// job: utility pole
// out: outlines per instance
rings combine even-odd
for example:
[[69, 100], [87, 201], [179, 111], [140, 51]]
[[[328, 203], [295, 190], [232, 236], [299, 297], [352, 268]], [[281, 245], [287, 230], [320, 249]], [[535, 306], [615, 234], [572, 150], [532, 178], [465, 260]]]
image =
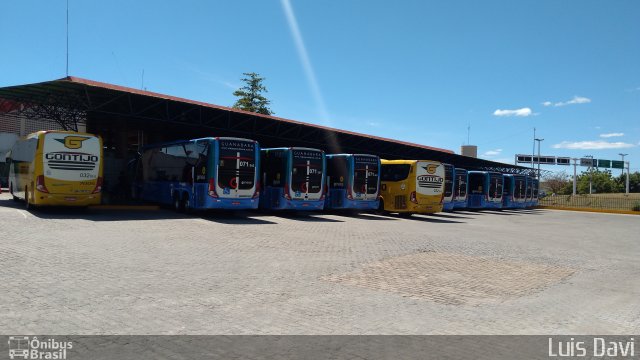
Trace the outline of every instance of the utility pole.
[[571, 159], [573, 160], [574, 164], [573, 163], [574, 168], [573, 179], [573, 196], [577, 195], [576, 194], [577, 184], [577, 163], [578, 159], [576, 158]]
[[629, 179], [630, 165], [630, 161], [627, 161], [626, 164], [627, 169], [626, 184], [625, 189], [626, 187], [626, 195], [629, 195]]
[[540, 179], [540, 149], [541, 143], [544, 139], [535, 138], [535, 139], [533, 140], [538, 142], [538, 179]]
[[533, 172], [535, 172], [534, 160], [535, 154], [535, 146], [536, 140], [535, 142], [536, 136], [535, 138], [536, 133], [536, 129], [534, 126], [533, 137], [534, 141], [533, 142], [533, 146], [531, 160], [531, 167]]

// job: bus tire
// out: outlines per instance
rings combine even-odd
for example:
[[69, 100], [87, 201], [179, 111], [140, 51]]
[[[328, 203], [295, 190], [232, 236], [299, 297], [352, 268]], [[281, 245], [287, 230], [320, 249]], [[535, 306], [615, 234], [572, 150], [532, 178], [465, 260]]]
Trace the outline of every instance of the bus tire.
[[20, 201], [18, 200], [20, 199], [16, 196], [15, 195], [13, 191], [13, 186], [14, 185], [10, 184], [9, 189], [10, 193], [12, 196], [14, 202]]
[[32, 209], [32, 205], [30, 204], [28, 188], [25, 187], [25, 199], [24, 197], [25, 205], [25, 209], [28, 211]]
[[379, 200], [379, 205], [377, 209], [376, 208], [376, 213], [379, 214], [385, 214], [384, 204], [384, 200], [382, 199]]
[[183, 204], [179, 194], [177, 193], [175, 193], [173, 197], [174, 210], [177, 212], [182, 212], [183, 208]]
[[192, 211], [191, 207], [190, 198], [188, 193], [183, 193], [182, 200], [182, 206], [183, 210], [187, 213], [189, 213]]

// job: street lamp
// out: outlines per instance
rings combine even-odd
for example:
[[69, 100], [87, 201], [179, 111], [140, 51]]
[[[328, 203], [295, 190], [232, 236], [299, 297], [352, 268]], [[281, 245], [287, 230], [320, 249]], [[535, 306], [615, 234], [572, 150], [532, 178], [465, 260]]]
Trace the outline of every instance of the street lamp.
[[538, 142], [538, 179], [540, 179], [540, 150], [541, 142], [545, 139], [538, 138], [533, 139]]
[[624, 157], [630, 154], [626, 154], [620, 153], [617, 155], [620, 155], [622, 157], [623, 167], [621, 171], [621, 174], [624, 174]]
[[588, 168], [589, 174], [589, 193], [591, 196], [592, 192], [592, 178], [593, 166], [593, 162], [594, 160], [592, 155], [585, 155], [585, 158], [590, 158], [592, 162], [592, 165]]

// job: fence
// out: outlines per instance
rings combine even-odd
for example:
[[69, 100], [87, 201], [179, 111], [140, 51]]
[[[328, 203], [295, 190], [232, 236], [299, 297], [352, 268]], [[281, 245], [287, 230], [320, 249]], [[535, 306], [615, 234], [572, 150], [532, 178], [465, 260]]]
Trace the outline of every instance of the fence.
[[615, 210], [640, 211], [640, 198], [639, 194], [624, 195], [622, 194], [610, 194], [606, 195], [561, 195], [549, 196], [539, 199], [539, 205], [543, 206], [558, 207], [582, 208]]

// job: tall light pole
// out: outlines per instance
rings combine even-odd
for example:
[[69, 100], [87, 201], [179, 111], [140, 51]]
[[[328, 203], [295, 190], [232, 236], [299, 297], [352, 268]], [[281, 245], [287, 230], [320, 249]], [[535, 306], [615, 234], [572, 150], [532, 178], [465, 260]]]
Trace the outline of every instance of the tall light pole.
[[591, 196], [592, 192], [592, 177], [593, 161], [593, 156], [591, 155], [585, 155], [585, 158], [590, 158], [592, 161], [592, 165], [588, 168], [589, 174], [589, 193]]
[[531, 164], [532, 172], [535, 172], [534, 160], [535, 154], [535, 139], [536, 129], [534, 126], [533, 137], [534, 141], [533, 142], [533, 146], [531, 160]]
[[624, 157], [630, 154], [626, 154], [620, 153], [617, 155], [620, 155], [622, 157], [623, 167], [621, 171], [621, 174], [624, 174]]
[[540, 138], [536, 138], [534, 139], [537, 143], [538, 141], [538, 179], [540, 179], [540, 150], [541, 142], [545, 139]]

